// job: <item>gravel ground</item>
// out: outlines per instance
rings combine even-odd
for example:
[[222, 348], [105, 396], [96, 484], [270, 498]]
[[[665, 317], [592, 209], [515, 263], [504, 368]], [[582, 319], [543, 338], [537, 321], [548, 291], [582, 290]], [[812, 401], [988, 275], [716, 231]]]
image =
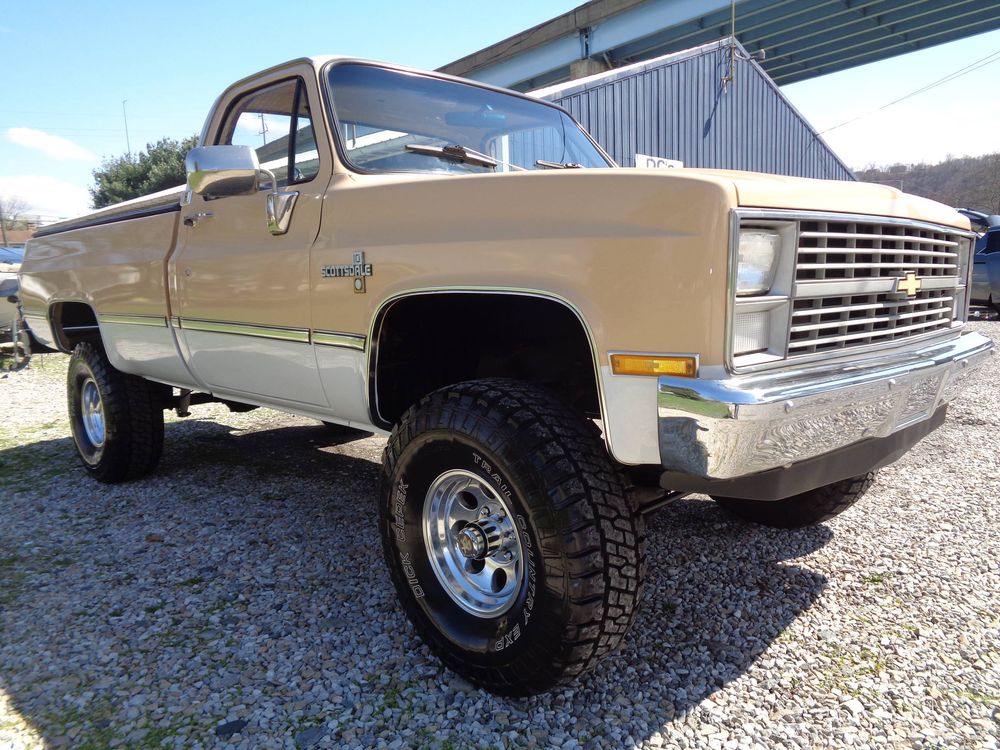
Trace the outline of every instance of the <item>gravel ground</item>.
[[[621, 650], [571, 688], [521, 702], [493, 697], [443, 669], [418, 640], [397, 606], [380, 555], [372, 509], [382, 438], [336, 444], [317, 423], [264, 410], [235, 415], [216, 405], [197, 407], [189, 419], [168, 418], [165, 457], [157, 474], [141, 482], [106, 488], [88, 479], [77, 465], [63, 405], [66, 357], [48, 354], [0, 381], [0, 748], [313, 747], [811, 748], [815, 747], [994, 748], [1000, 746], [1000, 459], [1000, 356], [954, 406], [946, 424], [883, 474], [875, 489], [855, 509], [815, 529], [783, 533], [731, 519], [704, 497], [679, 501], [649, 520], [649, 580], [642, 609]], [[1000, 322], [984, 319], [971, 326], [1000, 340]]]

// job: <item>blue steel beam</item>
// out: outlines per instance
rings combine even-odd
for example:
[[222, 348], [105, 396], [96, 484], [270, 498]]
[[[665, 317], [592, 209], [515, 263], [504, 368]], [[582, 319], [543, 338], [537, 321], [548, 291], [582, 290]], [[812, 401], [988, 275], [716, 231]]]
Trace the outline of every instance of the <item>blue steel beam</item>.
[[559, 39], [488, 67], [476, 71], [471, 77], [482, 82], [500, 86], [509, 86], [514, 83], [534, 78], [550, 71], [567, 69], [571, 62], [584, 58], [579, 37], [574, 35]]
[[927, 3], [909, 2], [897, 9], [879, 11], [877, 15], [865, 15], [833, 22], [826, 19], [815, 24], [807, 31], [793, 34], [783, 28], [770, 39], [762, 34], [761, 43], [767, 46], [769, 67], [773, 69], [781, 66], [780, 60], [808, 52], [810, 61], [828, 52], [861, 46], [873, 47], [881, 41], [891, 41], [892, 37], [906, 32], [938, 32], [964, 25], [970, 20], [981, 21], [983, 11], [995, 6], [995, 0], [952, 0], [940, 8], [929, 8]]
[[667, 29], [674, 28], [693, 19], [722, 10], [728, 18], [730, 11], [730, 2], [726, 0], [652, 0], [647, 4], [641, 5], [632, 10], [608, 18], [593, 26], [590, 32], [590, 52], [595, 56], [612, 51], [621, 46], [650, 33], [650, 29]]
[[[810, 38], [771, 45], [767, 48], [775, 51], [765, 68], [779, 83], [787, 83], [792, 77], [821, 69], [828, 72], [915, 50], [989, 30], [983, 27], [983, 13], [996, 8], [995, 0], [979, 0], [968, 3], [961, 12], [955, 11], [945, 14], [918, 14], [908, 20], [886, 21], [836, 37], [833, 41]], [[994, 22], [993, 28], [1000, 27], [1000, 16]]]
[[[639, 30], [645, 31], [662, 26], [674, 26], [700, 13], [729, 7], [729, 0], [651, 0], [635, 7], [604, 19], [589, 29], [589, 51], [585, 51], [579, 32], [518, 53], [501, 62], [459, 74], [487, 83], [504, 86], [511, 86], [564, 68], [567, 75], [569, 65], [575, 61], [605, 52], [608, 44], [619, 38], [623, 39]], [[605, 33], [607, 41], [600, 41], [601, 50], [595, 49], [594, 38], [600, 39], [601, 33]], [[608, 26], [608, 32], [600, 32], [603, 26]], [[449, 65], [440, 69], [449, 72]], [[738, 0], [738, 5], [746, 0]]]
[[[768, 56], [762, 67], [782, 85], [1000, 28], [1000, 3], [993, 0], [737, 0], [736, 36], [749, 51], [764, 49]], [[524, 90], [569, 79], [572, 62], [588, 57], [606, 60], [616, 66], [647, 59], [710, 42], [730, 35], [730, 8], [728, 0], [596, 0], [565, 15], [574, 19], [583, 11], [593, 21], [588, 28], [573, 30], [573, 23], [560, 27], [565, 34], [507, 56], [506, 49], [531, 44], [531, 34], [519, 35], [486, 50], [490, 64], [476, 68], [460, 67], [466, 58], [442, 70]]]

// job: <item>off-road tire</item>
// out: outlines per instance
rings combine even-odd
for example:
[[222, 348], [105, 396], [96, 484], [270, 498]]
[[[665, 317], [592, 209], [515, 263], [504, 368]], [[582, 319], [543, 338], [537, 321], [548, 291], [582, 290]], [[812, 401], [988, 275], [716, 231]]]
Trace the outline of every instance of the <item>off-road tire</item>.
[[[640, 597], [645, 572], [644, 519], [627, 502], [625, 484], [591, 425], [546, 390], [514, 380], [478, 380], [450, 386], [430, 394], [409, 410], [394, 429], [385, 448], [378, 516], [385, 558], [402, 606], [422, 640], [455, 672], [496, 694], [520, 696], [538, 693], [573, 680], [618, 646], [632, 623]], [[421, 524], [429, 486], [452, 469], [471, 473], [500, 492], [516, 518], [517, 538], [525, 551], [522, 584], [509, 610], [493, 618], [465, 612], [452, 600], [432, 567]]]
[[846, 479], [777, 501], [767, 501], [718, 497], [712, 497], [724, 509], [744, 519], [776, 528], [794, 529], [812, 526], [828, 520], [847, 510], [865, 494], [875, 479], [876, 472], [872, 471], [862, 475]]
[[[140, 377], [120, 372], [111, 365], [103, 349], [98, 345], [84, 342], [77, 345], [72, 353], [68, 370], [68, 399], [71, 430], [83, 467], [97, 480], [108, 483], [115, 483], [139, 478], [153, 471], [157, 466], [162, 450], [164, 430], [162, 392], [163, 388]], [[105, 432], [103, 444], [95, 446], [84, 427], [81, 394], [84, 384], [91, 379], [97, 385], [103, 409]]]

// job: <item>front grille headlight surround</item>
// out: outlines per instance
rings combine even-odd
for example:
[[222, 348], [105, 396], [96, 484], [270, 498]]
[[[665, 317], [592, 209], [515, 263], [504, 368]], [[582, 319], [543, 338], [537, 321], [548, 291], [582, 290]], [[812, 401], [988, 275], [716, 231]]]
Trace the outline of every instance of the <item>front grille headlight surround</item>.
[[737, 252], [736, 293], [737, 297], [765, 294], [770, 290], [774, 280], [777, 262], [780, 258], [782, 235], [773, 229], [752, 227], [740, 228]]
[[786, 356], [787, 336], [797, 237], [797, 223], [793, 221], [751, 218], [750, 212], [738, 210], [733, 212], [729, 300], [731, 311], [727, 341], [729, 352], [727, 360], [738, 366], [778, 361]]

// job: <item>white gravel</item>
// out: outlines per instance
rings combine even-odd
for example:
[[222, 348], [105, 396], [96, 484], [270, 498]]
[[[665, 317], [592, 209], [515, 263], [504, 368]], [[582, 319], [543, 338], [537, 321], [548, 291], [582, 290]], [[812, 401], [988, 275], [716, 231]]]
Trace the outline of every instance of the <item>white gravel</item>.
[[[731, 519], [705, 498], [683, 500], [650, 519], [648, 584], [642, 610], [622, 649], [574, 687], [522, 702], [495, 698], [443, 669], [419, 642], [395, 602], [376, 536], [373, 506], [382, 439], [370, 438], [336, 446], [314, 422], [263, 410], [235, 415], [220, 406], [195, 407], [192, 418], [169, 418], [161, 470], [145, 481], [113, 487], [96, 484], [78, 468], [64, 411], [65, 357], [50, 354], [0, 380], [0, 749], [145, 747], [631, 748], [1000, 747], [1000, 356], [953, 407], [946, 424], [891, 468], [859, 505], [834, 521], [810, 530], [783, 533]], [[1000, 321], [973, 322], [972, 327], [1000, 340]]]

